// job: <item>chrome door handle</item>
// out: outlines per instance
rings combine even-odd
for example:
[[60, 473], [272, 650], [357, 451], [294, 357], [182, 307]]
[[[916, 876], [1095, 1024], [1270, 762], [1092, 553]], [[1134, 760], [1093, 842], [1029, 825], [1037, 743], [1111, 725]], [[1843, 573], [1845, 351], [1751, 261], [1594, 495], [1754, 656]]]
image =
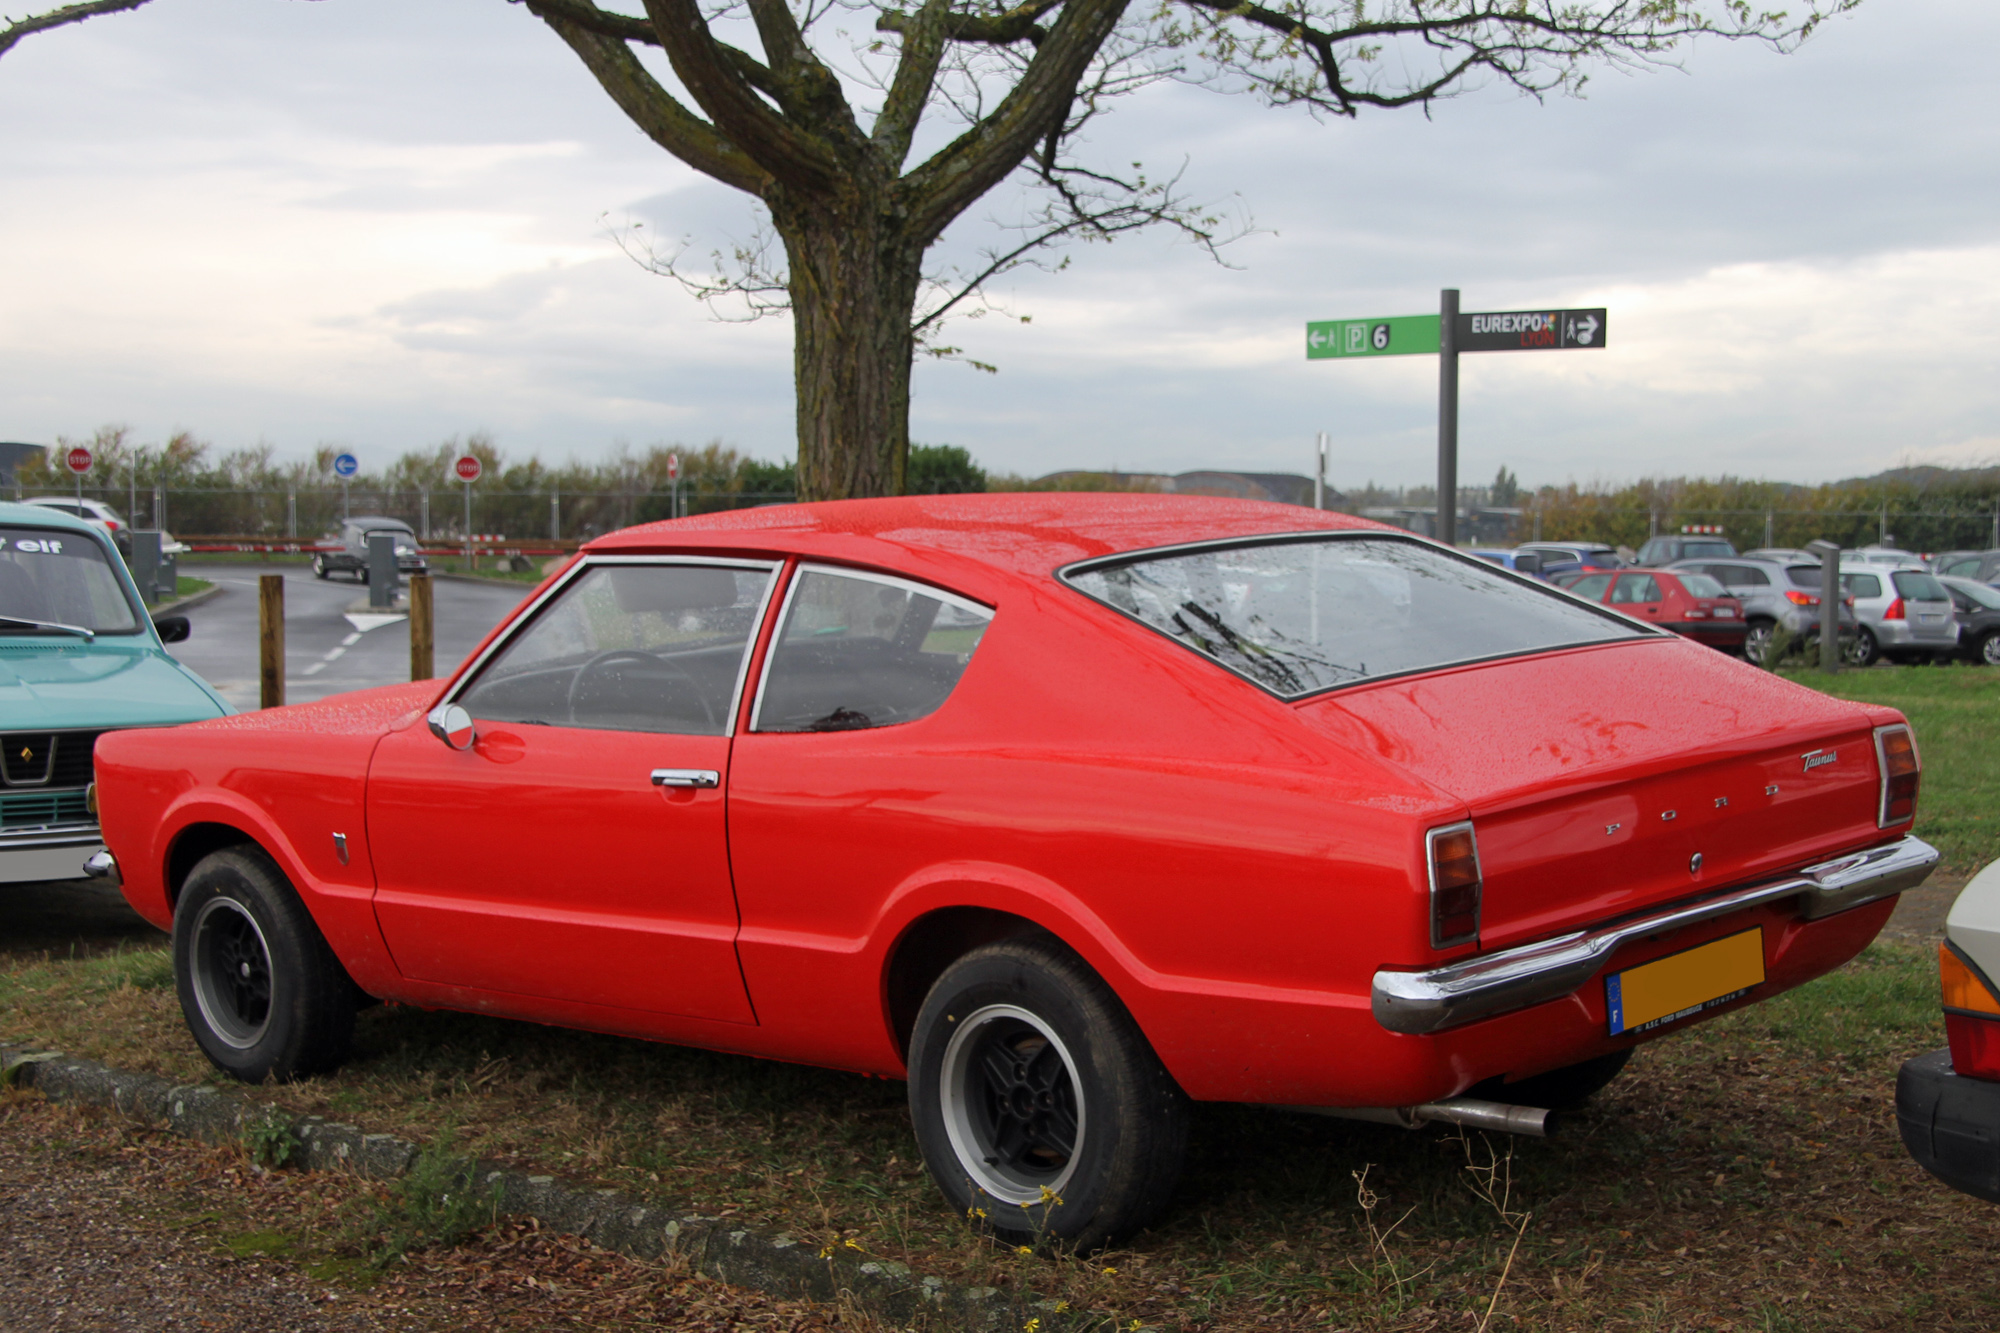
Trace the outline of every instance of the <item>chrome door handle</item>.
[[678, 769], [654, 769], [651, 774], [652, 785], [664, 787], [693, 788], [716, 788], [719, 784], [719, 772], [714, 770]]

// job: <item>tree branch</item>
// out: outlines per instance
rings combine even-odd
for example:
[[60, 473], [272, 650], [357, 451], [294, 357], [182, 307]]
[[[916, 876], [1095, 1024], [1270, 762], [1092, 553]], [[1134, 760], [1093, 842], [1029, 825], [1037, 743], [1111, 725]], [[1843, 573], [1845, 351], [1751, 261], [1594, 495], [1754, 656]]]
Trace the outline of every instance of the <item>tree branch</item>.
[[871, 136], [891, 171], [898, 171], [907, 155], [920, 117], [928, 105], [947, 40], [946, 29], [951, 17], [949, 0], [927, 0], [914, 19], [896, 29], [904, 36], [894, 79]]
[[[1048, 36], [1048, 29], [1037, 21], [1060, 4], [1063, 0], [1031, 0], [999, 15], [988, 15], [954, 12], [949, 15], [943, 33], [948, 41], [997, 45], [1006, 45], [1025, 40], [1037, 45]], [[876, 26], [879, 31], [903, 33], [916, 19], [901, 11], [888, 11], [878, 15]]]
[[710, 125], [686, 109], [647, 72], [624, 39], [587, 29], [563, 15], [543, 0], [526, 0], [529, 9], [549, 25], [578, 55], [615, 102], [649, 138], [693, 168], [734, 187], [762, 197], [771, 182], [771, 175]]
[[[543, 17], [553, 15], [564, 19], [587, 31], [600, 35], [657, 47], [662, 44], [649, 19], [602, 11], [588, 0], [533, 0], [529, 7]], [[726, 44], [717, 44], [747, 82], [761, 91], [771, 95], [773, 86], [769, 69], [746, 52]], [[508, 3], [521, 4], [528, 0], [508, 0]]]
[[26, 36], [102, 15], [133, 10], [148, 4], [151, 0], [87, 0], [83, 3], [71, 4], [47, 13], [9, 22], [0, 31], [0, 57], [4, 55]]

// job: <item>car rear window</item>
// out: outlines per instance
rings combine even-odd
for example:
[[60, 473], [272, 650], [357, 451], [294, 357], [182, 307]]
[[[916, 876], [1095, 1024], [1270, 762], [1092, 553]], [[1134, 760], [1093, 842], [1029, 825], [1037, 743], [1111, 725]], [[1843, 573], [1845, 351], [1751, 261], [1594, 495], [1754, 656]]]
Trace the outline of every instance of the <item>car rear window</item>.
[[[131, 603], [98, 542], [78, 532], [9, 526], [0, 528], [0, 616], [8, 620], [53, 623], [105, 634], [137, 633], [138, 623]], [[0, 621], [0, 633], [34, 633], [33, 627]]]
[[1703, 558], [1721, 556], [1731, 556], [1737, 554], [1731, 544], [1723, 541], [1696, 541], [1683, 543], [1684, 558]]
[[1592, 643], [1651, 636], [1649, 632], [1540, 585], [1411, 539], [1371, 535], [1274, 540], [1090, 562], [1062, 571], [1070, 585], [1286, 699], [1341, 686], [1450, 665]]
[[1934, 576], [1926, 573], [1899, 571], [1890, 576], [1899, 595], [1905, 599], [1919, 601], [1948, 601], [1948, 594]]

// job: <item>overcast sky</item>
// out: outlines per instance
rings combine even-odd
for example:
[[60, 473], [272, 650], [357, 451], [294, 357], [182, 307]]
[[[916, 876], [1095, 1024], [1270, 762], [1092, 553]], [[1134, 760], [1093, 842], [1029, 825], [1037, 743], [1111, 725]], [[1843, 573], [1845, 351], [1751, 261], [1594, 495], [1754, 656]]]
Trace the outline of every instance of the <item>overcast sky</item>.
[[[1916, 462], [2000, 462], [2000, 79], [2000, 5], [1988, 0], [1870, 0], [1791, 55], [1711, 41], [1686, 52], [1681, 70], [1598, 74], [1582, 98], [1535, 102], [1490, 89], [1440, 105], [1329, 123], [1182, 86], [1136, 97], [1095, 132], [1103, 161], [1187, 166], [1187, 187], [1255, 224], [1222, 268], [1162, 235], [1079, 249], [1067, 273], [1017, 275], [997, 295], [1029, 324], [995, 318], [953, 325], [949, 337], [1001, 373], [928, 363], [916, 370], [913, 437], [967, 446], [986, 467], [1034, 475], [1067, 467], [1310, 471], [1314, 432], [1330, 432], [1334, 485], [1423, 483], [1434, 475], [1435, 359], [1305, 362], [1306, 320], [1435, 311], [1440, 286], [1458, 286], [1466, 310], [1602, 304], [1611, 310], [1606, 350], [1464, 358], [1461, 477], [1479, 483], [1504, 463], [1530, 483], [1721, 473], [1812, 482]], [[793, 453], [789, 323], [727, 324], [617, 251], [606, 224], [638, 219], [705, 252], [750, 232], [752, 208], [640, 138], [551, 32], [504, 0], [160, 0], [148, 9], [28, 39], [0, 62], [0, 436], [42, 442], [124, 422], [151, 440], [185, 427], [225, 448], [268, 442], [285, 456], [340, 442], [372, 465], [456, 433], [487, 429], [507, 452], [590, 458], [620, 443], [721, 441], [770, 460]], [[969, 254], [990, 211], [976, 208], [947, 240]]]

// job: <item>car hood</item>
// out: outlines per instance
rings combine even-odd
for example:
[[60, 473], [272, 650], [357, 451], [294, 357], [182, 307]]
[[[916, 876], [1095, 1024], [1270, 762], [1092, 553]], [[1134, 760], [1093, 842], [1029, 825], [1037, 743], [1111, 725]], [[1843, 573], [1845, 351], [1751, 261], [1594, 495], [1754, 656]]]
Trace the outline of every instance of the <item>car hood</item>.
[[1893, 836], [1876, 827], [1878, 784], [1872, 732], [1893, 715], [1822, 695], [1685, 640], [1656, 639], [1504, 661], [1336, 692], [1301, 710], [1308, 722], [1350, 747], [1369, 750], [1461, 801], [1474, 822], [1486, 887], [1482, 939], [1492, 948], [1764, 875]]
[[178, 663], [147, 642], [108, 643], [102, 638], [92, 644], [0, 643], [0, 715], [7, 730], [55, 730], [167, 725], [227, 715], [229, 706]]

